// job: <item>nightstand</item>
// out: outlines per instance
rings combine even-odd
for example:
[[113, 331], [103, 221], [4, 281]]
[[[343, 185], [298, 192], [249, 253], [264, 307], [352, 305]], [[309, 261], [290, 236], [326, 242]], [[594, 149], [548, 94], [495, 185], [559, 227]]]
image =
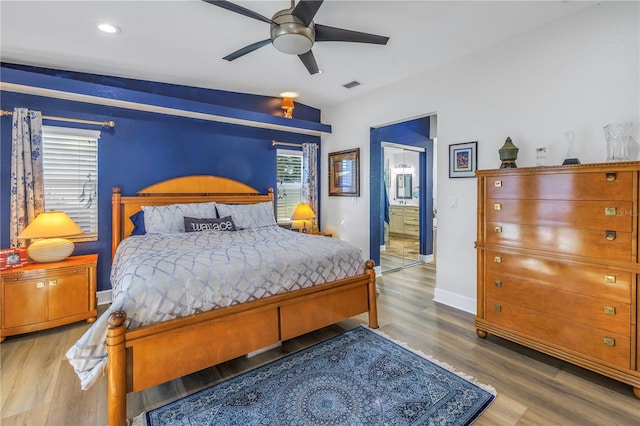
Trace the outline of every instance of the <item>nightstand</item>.
[[316, 235], [323, 236], [332, 237], [333, 234], [320, 231], [308, 231], [307, 234], [312, 235]]
[[86, 319], [88, 323], [95, 321], [97, 317], [96, 281], [97, 254], [73, 256], [59, 262], [43, 263], [32, 263], [20, 268], [5, 270], [0, 272], [0, 343], [8, 336], [46, 329]]

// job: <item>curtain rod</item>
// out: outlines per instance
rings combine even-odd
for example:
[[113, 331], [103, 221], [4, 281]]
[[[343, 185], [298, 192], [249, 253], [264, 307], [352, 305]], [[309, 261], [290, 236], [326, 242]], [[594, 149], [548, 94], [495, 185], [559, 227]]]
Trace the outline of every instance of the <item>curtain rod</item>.
[[[88, 120], [67, 118], [63, 117], [51, 116], [44, 116], [41, 118], [45, 119], [59, 121], [77, 123], [85, 124], [100, 125], [104, 127], [111, 127], [111, 128], [115, 127], [115, 121], [106, 121], [104, 122]], [[12, 116], [14, 112], [4, 110], [0, 110], [0, 116], [6, 116], [4, 115]]]
[[[303, 144], [293, 143], [281, 142], [274, 140], [272, 140], [272, 146], [276, 146], [278, 145], [296, 147], [302, 147]], [[312, 144], [316, 145], [318, 144], [314, 143]]]

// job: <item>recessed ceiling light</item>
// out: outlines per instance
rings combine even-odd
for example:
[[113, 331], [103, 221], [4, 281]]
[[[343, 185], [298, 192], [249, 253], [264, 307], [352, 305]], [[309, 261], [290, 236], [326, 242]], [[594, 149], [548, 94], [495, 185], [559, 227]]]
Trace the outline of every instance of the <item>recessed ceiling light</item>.
[[286, 92], [282, 92], [279, 96], [285, 98], [296, 98], [300, 95], [296, 92], [290, 91]]
[[114, 25], [106, 23], [100, 23], [102, 24], [98, 24], [98, 29], [106, 33], [112, 34], [121, 32], [120, 28]]

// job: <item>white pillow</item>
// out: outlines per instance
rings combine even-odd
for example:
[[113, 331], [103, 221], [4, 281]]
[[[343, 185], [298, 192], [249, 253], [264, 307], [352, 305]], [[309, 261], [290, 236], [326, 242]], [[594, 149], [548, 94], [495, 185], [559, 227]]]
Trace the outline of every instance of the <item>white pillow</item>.
[[231, 216], [234, 223], [238, 229], [245, 229], [276, 225], [276, 221], [272, 201], [253, 204], [222, 204], [218, 203], [216, 206], [219, 217]]
[[216, 218], [215, 202], [206, 202], [204, 203], [194, 203], [176, 204], [164, 206], [143, 206], [145, 228], [147, 234], [170, 233], [174, 233], [185, 232], [184, 221], [185, 216], [197, 218]]

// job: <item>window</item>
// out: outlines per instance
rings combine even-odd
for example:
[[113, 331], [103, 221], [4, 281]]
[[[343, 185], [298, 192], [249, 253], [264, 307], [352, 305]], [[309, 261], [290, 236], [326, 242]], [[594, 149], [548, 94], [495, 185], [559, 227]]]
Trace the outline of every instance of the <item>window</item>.
[[100, 135], [99, 131], [48, 126], [43, 126], [43, 165], [45, 201], [45, 210], [60, 210], [66, 212], [86, 233], [80, 237], [68, 238], [77, 241], [96, 241], [98, 236], [98, 216], [97, 181], [98, 177], [97, 160], [97, 145]]
[[277, 151], [277, 189], [276, 194], [277, 220], [280, 222], [290, 221], [290, 217], [296, 207], [301, 201], [302, 179], [302, 151], [282, 150]]

